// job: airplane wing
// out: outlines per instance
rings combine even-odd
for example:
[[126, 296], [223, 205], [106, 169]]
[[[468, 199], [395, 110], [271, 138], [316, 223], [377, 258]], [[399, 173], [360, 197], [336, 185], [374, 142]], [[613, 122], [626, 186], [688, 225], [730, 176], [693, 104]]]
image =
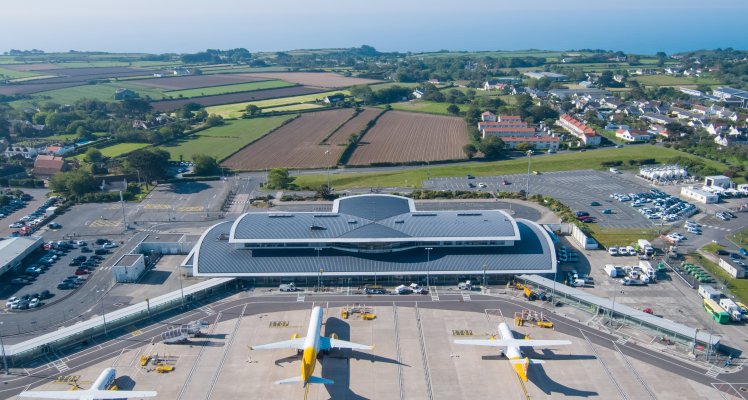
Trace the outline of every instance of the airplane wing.
[[460, 344], [493, 347], [507, 347], [511, 346], [522, 347], [541, 347], [565, 345], [569, 345], [572, 343], [567, 340], [536, 340], [532, 339], [528, 340], [519, 339], [473, 340], [468, 340], [464, 339], [462, 340], [455, 340], [454, 344]]
[[157, 396], [157, 391], [130, 391], [108, 390], [80, 390], [76, 391], [28, 391], [20, 393], [18, 397], [27, 397], [53, 399], [64, 399], [87, 400], [100, 399], [104, 400], [111, 399], [121, 399], [134, 398], [153, 397]]
[[278, 349], [292, 349], [303, 350], [305, 338], [298, 338], [294, 339], [256, 346], [249, 347], [253, 350]]
[[333, 348], [337, 348], [342, 349], [342, 348], [351, 349], [368, 350], [372, 350], [374, 346], [359, 344], [342, 340], [325, 337], [320, 337], [320, 349], [325, 350]]

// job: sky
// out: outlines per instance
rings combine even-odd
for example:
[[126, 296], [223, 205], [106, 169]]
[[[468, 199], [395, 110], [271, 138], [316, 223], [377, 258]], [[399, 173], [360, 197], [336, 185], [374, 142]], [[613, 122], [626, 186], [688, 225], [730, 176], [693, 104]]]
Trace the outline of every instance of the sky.
[[16, 49], [40, 49], [48, 52], [74, 50], [121, 52], [178, 53], [199, 51], [208, 48], [247, 48], [252, 52], [320, 48], [356, 47], [366, 43], [382, 51], [419, 52], [445, 49], [470, 51], [539, 49], [556, 50], [598, 48], [644, 54], [718, 48], [748, 49], [748, 37], [743, 28], [748, 15], [748, 1], [742, 0], [463, 0], [377, 0], [373, 1], [351, 0], [126, 0], [37, 0], [28, 2], [3, 2], [0, 30], [0, 52]]

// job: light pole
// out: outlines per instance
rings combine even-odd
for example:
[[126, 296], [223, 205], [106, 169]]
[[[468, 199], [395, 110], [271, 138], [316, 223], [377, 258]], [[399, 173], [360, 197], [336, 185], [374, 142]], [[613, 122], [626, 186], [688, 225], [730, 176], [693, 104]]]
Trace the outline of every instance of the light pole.
[[[6, 374], [9, 374], [10, 372], [8, 368], [6, 354], [2, 337], [2, 333], [0, 331], [0, 347], [2, 350], [2, 354], [4, 370]], [[4, 322], [5, 321], [0, 321], [0, 328], [1, 328]]]
[[321, 267], [319, 270], [318, 277], [318, 291], [321, 291], [321, 277], [324, 271]]
[[[611, 325], [613, 325], [614, 320], [615, 306], [616, 297], [618, 293], [616, 288], [616, 292], [614, 292], [613, 302], [611, 311], [610, 318]], [[623, 294], [624, 292], [625, 291], [621, 290], [620, 293]]]
[[429, 282], [430, 284], [430, 251], [434, 249], [431, 247], [426, 247], [425, 249], [427, 252], [427, 278], [426, 285], [428, 289], [430, 287]]
[[123, 194], [121, 190], [119, 192], [120, 197], [120, 201], [122, 210], [122, 214], [124, 230], [127, 231], [128, 227], [126, 220], [125, 208], [124, 203]]
[[330, 150], [326, 150], [325, 153], [325, 154], [327, 157], [327, 187], [329, 192], [331, 190], [330, 181], [330, 169], [331, 165], [330, 160], [330, 154], [331, 154]]
[[556, 285], [558, 270], [558, 265], [556, 265], [556, 269], [554, 273], [554, 279], [552, 291], [552, 301], [555, 309], [556, 305], [556, 301], [555, 297], [556, 293], [555, 289]]
[[106, 322], [104, 306], [104, 299], [106, 295], [105, 290], [103, 289], [96, 292], [99, 293], [103, 293], [101, 298], [99, 302], [100, 302], [101, 308], [101, 313], [103, 321], [104, 326], [104, 330], [105, 336], [108, 336], [107, 326]]
[[526, 198], [529, 198], [530, 192], [530, 177], [531, 159], [532, 153], [533, 155], [533, 150], [527, 150], [526, 154], [528, 159], [527, 181], [526, 192]]
[[184, 296], [182, 280], [182, 274], [181, 267], [177, 266], [178, 270], [180, 287], [181, 299], [181, 304], [183, 310], [185, 306], [184, 301]]
[[484, 292], [486, 289], [486, 277], [487, 265], [484, 264], [483, 267], [483, 286]]

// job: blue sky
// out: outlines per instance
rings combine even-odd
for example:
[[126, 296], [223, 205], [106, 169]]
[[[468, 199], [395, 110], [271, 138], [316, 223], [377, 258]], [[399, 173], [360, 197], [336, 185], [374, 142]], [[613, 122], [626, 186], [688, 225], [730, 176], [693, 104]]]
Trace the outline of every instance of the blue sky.
[[748, 16], [748, 2], [740, 0], [629, 0], [625, 1], [557, 0], [463, 0], [458, 2], [441, 0], [316, 1], [288, 0], [255, 1], [251, 0], [129, 0], [125, 1], [97, 0], [38, 0], [31, 2], [8, 2], [2, 5], [3, 23], [0, 27], [0, 50], [38, 48], [47, 51], [79, 50], [165, 52], [192, 52], [208, 48], [246, 47], [251, 51], [289, 50], [303, 48], [348, 47], [368, 44], [385, 51], [485, 50], [605, 48], [630, 52], [651, 53], [661, 50], [671, 52], [702, 48], [730, 47], [748, 50], [748, 37], [742, 29]]

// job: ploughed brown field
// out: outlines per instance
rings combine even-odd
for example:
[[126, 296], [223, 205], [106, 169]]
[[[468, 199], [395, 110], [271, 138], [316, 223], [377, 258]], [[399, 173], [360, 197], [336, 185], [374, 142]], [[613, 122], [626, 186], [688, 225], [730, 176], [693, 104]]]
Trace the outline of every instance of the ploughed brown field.
[[40, 80], [33, 80], [12, 85], [0, 87], [0, 94], [8, 95], [25, 94], [31, 94], [46, 91], [84, 85], [91, 80], [142, 75], [151, 71], [127, 67], [93, 67], [89, 68], [59, 68], [49, 72], [59, 76]]
[[55, 64], [49, 63], [31, 63], [29, 64], [5, 64], [1, 66], [4, 68], [19, 71], [43, 71], [55, 69], [60, 69], [61, 67]]
[[366, 165], [383, 162], [400, 163], [414, 161], [431, 161], [464, 159], [466, 157], [462, 149], [464, 145], [469, 143], [467, 133], [467, 126], [463, 119], [455, 117], [412, 113], [397, 111], [389, 111], [379, 118], [375, 126], [371, 128], [359, 143], [348, 162], [349, 165]]
[[366, 108], [355, 117], [349, 121], [333, 134], [327, 141], [328, 144], [335, 145], [345, 145], [352, 134], [357, 134], [365, 128], [367, 123], [383, 112], [383, 109], [371, 108]]
[[336, 128], [352, 116], [353, 109], [336, 109], [325, 111], [306, 113], [275, 131], [267, 135], [228, 158], [220, 164], [236, 170], [257, 170], [282, 167], [293, 168], [322, 168], [335, 164], [345, 147], [334, 145], [320, 145], [320, 142]]
[[228, 85], [267, 80], [269, 78], [249, 76], [241, 74], [217, 74], [215, 75], [198, 75], [184, 76], [166, 77], [147, 79], [130, 80], [129, 83], [136, 84], [141, 86], [172, 90], [180, 90], [207, 87]]
[[323, 88], [303, 86], [296, 86], [283, 88], [253, 91], [210, 96], [196, 97], [187, 99], [167, 100], [159, 101], [151, 103], [155, 111], [170, 111], [178, 109], [189, 103], [196, 103], [206, 107], [210, 106], [235, 103], [247, 102], [251, 101], [311, 94], [324, 92], [329, 90]]
[[346, 77], [338, 74], [325, 72], [316, 73], [312, 72], [261, 72], [259, 73], [246, 73], [241, 75], [251, 77], [258, 77], [268, 79], [278, 79], [293, 83], [304, 85], [329, 88], [340, 88], [355, 85], [382, 82], [378, 80], [352, 77]]

